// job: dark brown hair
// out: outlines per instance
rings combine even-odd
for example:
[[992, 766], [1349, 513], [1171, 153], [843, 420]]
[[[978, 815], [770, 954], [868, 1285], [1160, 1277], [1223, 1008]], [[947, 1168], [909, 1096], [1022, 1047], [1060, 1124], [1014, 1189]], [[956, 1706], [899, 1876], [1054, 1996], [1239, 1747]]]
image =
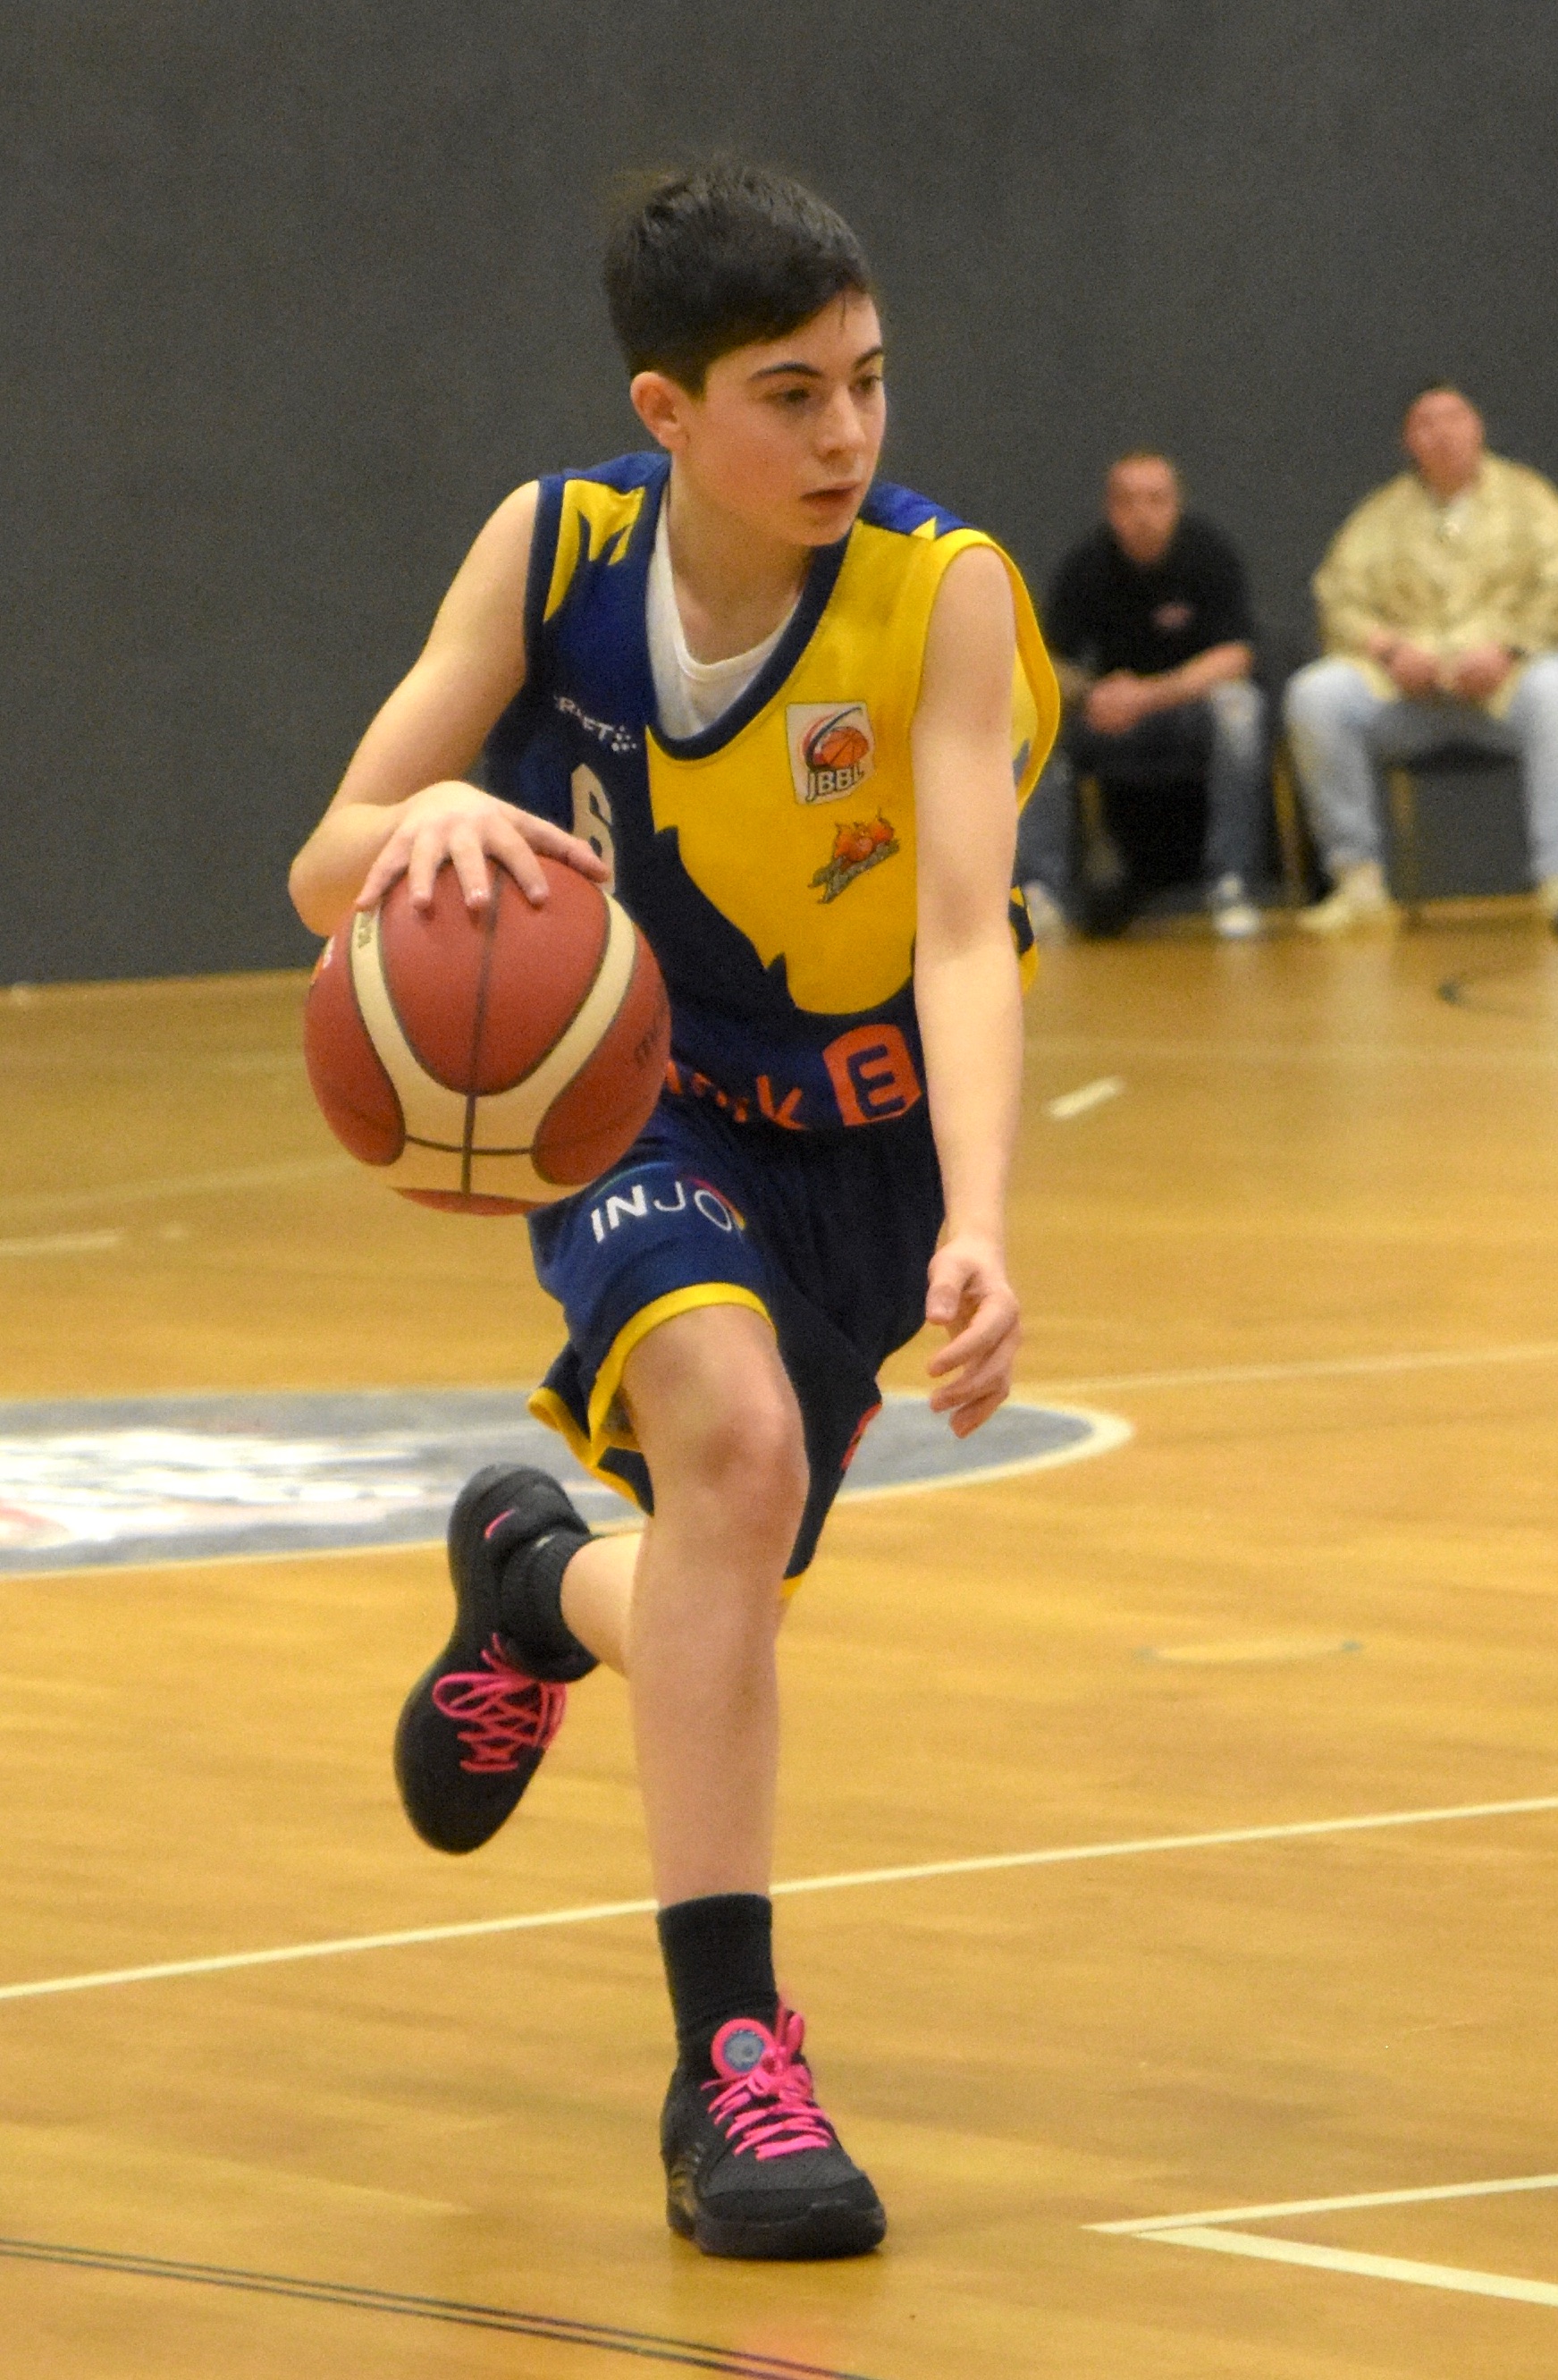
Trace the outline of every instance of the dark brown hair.
[[782, 338], [844, 294], [872, 295], [870, 271], [858, 239], [840, 216], [802, 184], [774, 170], [722, 161], [642, 179], [623, 203], [609, 237], [603, 276], [612, 326], [630, 372], [660, 370], [695, 395], [701, 393], [707, 369], [721, 355], [744, 345]]

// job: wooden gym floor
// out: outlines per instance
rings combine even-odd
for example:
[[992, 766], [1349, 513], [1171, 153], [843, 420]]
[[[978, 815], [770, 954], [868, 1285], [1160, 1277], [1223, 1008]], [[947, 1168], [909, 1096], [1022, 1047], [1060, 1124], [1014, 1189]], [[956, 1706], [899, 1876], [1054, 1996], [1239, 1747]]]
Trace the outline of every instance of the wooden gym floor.
[[[646, 1892], [620, 1685], [592, 1681], [519, 1818], [485, 1855], [444, 1864], [407, 1833], [386, 1759], [401, 1694], [442, 1634], [446, 1593], [438, 1548], [8, 1577], [0, 1584], [6, 1944], [0, 1999], [0, 2289], [6, 2379], [582, 2379], [640, 2368], [980, 2380], [1534, 2380], [1558, 2365], [1553, 1538], [1558, 1343], [1558, 948], [1510, 904], [1449, 912], [1398, 941], [1218, 948], [1199, 929], [1052, 955], [1031, 1009], [1031, 1090], [1015, 1204], [1014, 1265], [1029, 1310], [1022, 1382], [1123, 1417], [1135, 1436], [1095, 1461], [841, 1511], [789, 1627], [781, 1876], [1007, 1862], [795, 1894], [779, 1903], [782, 1973], [809, 2017], [825, 2097], [889, 2204], [887, 2252], [840, 2267], [750, 2268], [704, 2262], [663, 2230], [654, 2128], [669, 2058], [648, 1921], [589, 1913]], [[0, 995], [6, 1126], [0, 1215], [0, 1393], [31, 1400], [248, 1387], [525, 1381], [554, 1343], [517, 1228], [414, 1211], [331, 1153], [295, 1055], [301, 980], [275, 977]], [[59, 1989], [124, 1969], [333, 1941], [330, 1955]], [[550, 1927], [354, 1950], [353, 1937], [562, 1911]]]

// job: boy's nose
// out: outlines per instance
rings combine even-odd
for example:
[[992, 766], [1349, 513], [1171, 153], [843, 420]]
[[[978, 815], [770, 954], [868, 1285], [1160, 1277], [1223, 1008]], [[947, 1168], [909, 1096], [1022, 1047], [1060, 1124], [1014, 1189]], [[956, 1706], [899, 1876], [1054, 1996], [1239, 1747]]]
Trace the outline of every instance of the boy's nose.
[[852, 455], [864, 449], [864, 434], [855, 406], [847, 393], [841, 392], [823, 411], [819, 419], [817, 443], [820, 453], [829, 455]]

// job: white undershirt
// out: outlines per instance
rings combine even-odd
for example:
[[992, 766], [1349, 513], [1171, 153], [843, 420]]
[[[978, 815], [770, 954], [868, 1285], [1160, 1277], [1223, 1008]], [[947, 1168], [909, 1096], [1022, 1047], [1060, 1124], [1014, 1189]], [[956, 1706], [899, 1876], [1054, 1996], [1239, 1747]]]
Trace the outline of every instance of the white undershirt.
[[714, 662], [698, 662], [689, 651], [676, 599], [669, 541], [666, 504], [661, 504], [647, 582], [646, 624], [649, 656], [660, 724], [667, 736], [680, 740], [695, 736], [710, 726], [740, 698], [772, 653], [789, 626], [793, 609], [767, 639], [746, 651]]

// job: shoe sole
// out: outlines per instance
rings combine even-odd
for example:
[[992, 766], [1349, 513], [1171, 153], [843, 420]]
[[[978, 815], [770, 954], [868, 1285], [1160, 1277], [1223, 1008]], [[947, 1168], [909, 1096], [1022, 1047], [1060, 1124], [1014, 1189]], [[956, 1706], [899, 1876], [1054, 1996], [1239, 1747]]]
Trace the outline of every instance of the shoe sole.
[[404, 1702], [395, 1730], [393, 1753], [393, 1771], [404, 1815], [416, 1834], [428, 1847], [452, 1856], [467, 1856], [489, 1840], [512, 1812], [465, 1840], [456, 1840], [450, 1832], [435, 1833], [424, 1827], [416, 1814], [417, 1789], [407, 1752], [407, 1742], [416, 1718], [433, 1684], [447, 1666], [445, 1656], [441, 1654], [425, 1670]]
[[868, 2208], [809, 2210], [781, 2221], [760, 2223], [720, 2218], [703, 2211], [690, 2215], [674, 2198], [668, 2196], [667, 2216], [670, 2228], [708, 2255], [743, 2261], [832, 2261], [870, 2253], [883, 2242], [887, 2226], [885, 2212], [879, 2204]]
[[1377, 911], [1373, 910], [1322, 920], [1310, 912], [1300, 912], [1298, 920], [1299, 929], [1321, 937], [1361, 931], [1394, 931], [1400, 926], [1399, 910], [1395, 907]]

